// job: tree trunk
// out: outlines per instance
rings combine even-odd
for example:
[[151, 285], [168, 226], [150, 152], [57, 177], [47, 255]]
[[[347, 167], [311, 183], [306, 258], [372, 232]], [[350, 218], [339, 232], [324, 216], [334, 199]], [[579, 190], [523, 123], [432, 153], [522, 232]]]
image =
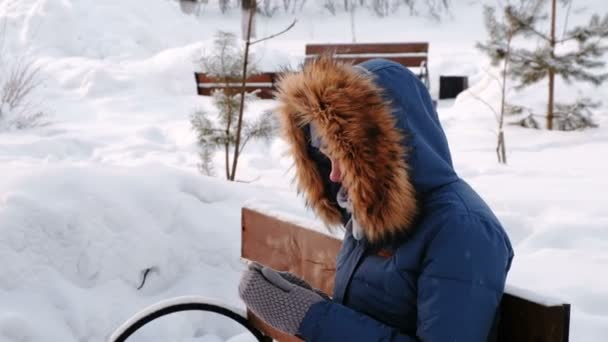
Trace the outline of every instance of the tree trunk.
[[[229, 180], [231, 179], [230, 174], [230, 129], [233, 121], [231, 121], [233, 109], [230, 101], [228, 101], [228, 116], [226, 125], [225, 136], [226, 139], [225, 144], [225, 159], [226, 179]], [[233, 96], [232, 92], [229, 89], [229, 85], [231, 81], [228, 77], [223, 77], [223, 81], [226, 87], [223, 91], [224, 91], [225, 96]]]
[[231, 180], [230, 177], [230, 151], [229, 147], [230, 147], [228, 142], [226, 142], [225, 145], [225, 164], [226, 178], [227, 180]]
[[[244, 110], [245, 90], [247, 74], [248, 58], [249, 49], [251, 41], [251, 33], [252, 23], [255, 12], [255, 8], [250, 8], [249, 13], [248, 28], [246, 38], [243, 67], [242, 72], [242, 80], [241, 84], [239, 116], [238, 117], [236, 138], [234, 151], [233, 156], [232, 171], [230, 175], [230, 180], [234, 181], [235, 177], [239, 154], [242, 126]], [[252, 5], [255, 6], [255, 0]]]
[[507, 164], [506, 154], [506, 150], [504, 134], [504, 118], [506, 103], [506, 87], [508, 66], [510, 58], [511, 49], [511, 45], [513, 37], [512, 31], [510, 32], [508, 37], [507, 46], [507, 53], [504, 62], [502, 77], [501, 102], [500, 114], [499, 119], [499, 131], [498, 136], [497, 149], [498, 161], [503, 164]]
[[501, 130], [498, 135], [498, 141], [496, 151], [499, 163], [506, 164], [507, 164], [506, 152], [506, 148], [504, 136], [504, 131]]
[[242, 0], [242, 22], [241, 29], [243, 40], [247, 40], [256, 37], [255, 30], [255, 20], [250, 12], [256, 10], [256, 0]]
[[350, 4], [350, 10], [349, 8], [350, 14], [351, 30], [352, 38], [352, 42], [355, 43], [356, 43], [355, 23], [355, 7], [354, 0], [349, 0], [354, 2]]
[[[547, 129], [551, 130], [553, 129], [554, 109], [554, 90], [555, 72], [551, 66], [548, 73], [549, 80], [547, 118]], [[555, 56], [555, 48], [556, 42], [555, 33], [556, 11], [556, 0], [552, 0], [551, 28], [550, 37], [550, 44], [551, 50], [550, 54], [552, 61]]]

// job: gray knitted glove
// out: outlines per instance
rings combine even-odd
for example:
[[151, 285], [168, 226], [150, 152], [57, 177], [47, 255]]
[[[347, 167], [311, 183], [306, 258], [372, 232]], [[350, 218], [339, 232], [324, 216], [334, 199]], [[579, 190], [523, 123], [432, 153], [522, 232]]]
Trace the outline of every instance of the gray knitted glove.
[[275, 328], [291, 335], [295, 335], [310, 306], [326, 299], [313, 291], [290, 282], [278, 273], [270, 268], [264, 267], [260, 268], [252, 265], [244, 272], [239, 285], [239, 295], [251, 311], [263, 320]]
[[[319, 289], [313, 287], [308, 283], [304, 280], [293, 274], [289, 272], [281, 271], [277, 271], [277, 273], [286, 280], [295, 285], [302, 287], [306, 289], [311, 290], [318, 294], [322, 297], [327, 300], [331, 300], [331, 297]], [[254, 269], [261, 271], [265, 266], [257, 262], [252, 262], [249, 266], [249, 268]]]

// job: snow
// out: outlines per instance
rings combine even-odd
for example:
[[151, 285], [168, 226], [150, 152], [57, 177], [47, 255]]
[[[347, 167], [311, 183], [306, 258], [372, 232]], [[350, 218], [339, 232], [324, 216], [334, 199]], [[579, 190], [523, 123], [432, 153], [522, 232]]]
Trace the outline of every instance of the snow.
[[533, 302], [546, 306], [550, 307], [555, 306], [559, 306], [565, 304], [564, 301], [557, 298], [550, 297], [540, 293], [537, 293], [528, 289], [520, 288], [511, 285], [507, 285], [504, 292], [517, 297], [524, 298]]
[[[193, 75], [200, 52], [211, 47], [216, 29], [233, 29], [237, 34], [241, 21], [238, 11], [222, 16], [212, 0], [199, 17], [181, 14], [177, 1], [93, 0], [1, 0], [0, 19], [6, 22], [1, 51], [3, 66], [28, 56], [41, 68], [44, 81], [31, 100], [47, 113], [44, 126], [23, 130], [2, 130], [0, 141], [0, 341], [103, 341], [130, 316], [161, 300], [193, 294], [243, 310], [236, 288], [244, 265], [240, 259], [240, 210], [246, 205], [321, 231], [323, 226], [304, 206], [291, 183], [291, 162], [283, 156], [285, 144], [278, 138], [268, 143], [249, 143], [239, 163], [238, 184], [223, 181], [223, 154], [215, 155], [216, 178], [202, 176], [197, 170], [197, 148], [188, 117], [197, 108], [212, 110], [210, 98], [196, 96]], [[608, 161], [608, 107], [605, 102], [598, 112], [599, 129], [568, 133], [528, 130], [513, 126], [505, 127], [509, 166], [497, 165], [495, 153], [496, 125], [493, 115], [471, 92], [497, 107], [500, 92], [486, 58], [473, 48], [475, 42], [485, 38], [479, 0], [455, 3], [452, 15], [440, 23], [424, 17], [413, 18], [404, 13], [381, 20], [362, 10], [356, 13], [356, 41], [429, 41], [432, 94], [437, 97], [439, 75], [468, 75], [471, 89], [454, 100], [439, 101], [439, 114], [449, 139], [457, 171], [488, 201], [509, 232], [517, 254], [508, 280], [510, 289], [518, 289], [572, 304], [571, 341], [603, 341], [608, 334], [608, 200]], [[302, 13], [257, 22], [258, 37], [281, 30], [297, 16], [298, 24], [285, 35], [254, 46], [255, 59], [264, 70], [301, 62], [307, 42], [351, 42], [349, 14], [332, 17], [310, 1]], [[216, 316], [197, 312], [176, 314], [149, 325], [135, 336], [132, 341], [240, 341], [250, 339], [241, 327]], [[574, 89], [558, 81], [558, 99], [568, 101], [581, 94], [608, 99], [608, 89], [582, 85]], [[519, 102], [542, 110], [547, 92], [540, 84], [525, 91], [510, 93]], [[590, 13], [605, 11], [605, 0], [579, 1]], [[260, 101], [249, 106], [248, 116], [274, 107], [273, 101]], [[569, 20], [585, 22], [585, 15], [574, 10]], [[138, 290], [145, 269], [152, 269], [142, 289]]]

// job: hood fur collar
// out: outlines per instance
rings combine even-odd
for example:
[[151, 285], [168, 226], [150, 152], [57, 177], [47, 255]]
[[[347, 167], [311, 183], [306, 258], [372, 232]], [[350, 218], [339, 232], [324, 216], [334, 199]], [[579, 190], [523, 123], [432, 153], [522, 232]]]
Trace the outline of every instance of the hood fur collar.
[[279, 104], [278, 110], [284, 139], [289, 143], [289, 152], [295, 161], [297, 186], [306, 196], [307, 202], [328, 226], [341, 225], [341, 216], [335, 200], [327, 197], [318, 167], [308, 152], [309, 141], [304, 130], [312, 122], [326, 146], [326, 153], [330, 155], [341, 165], [344, 185], [352, 202], [353, 215], [363, 228], [366, 239], [373, 243], [406, 231], [410, 228], [416, 214], [416, 204], [414, 188], [409, 179], [402, 133], [395, 126], [395, 119], [391, 112], [391, 106], [382, 96], [382, 90], [374, 84], [372, 76], [356, 71], [352, 66], [325, 56], [305, 64], [301, 72], [284, 74], [279, 82], [277, 97]]

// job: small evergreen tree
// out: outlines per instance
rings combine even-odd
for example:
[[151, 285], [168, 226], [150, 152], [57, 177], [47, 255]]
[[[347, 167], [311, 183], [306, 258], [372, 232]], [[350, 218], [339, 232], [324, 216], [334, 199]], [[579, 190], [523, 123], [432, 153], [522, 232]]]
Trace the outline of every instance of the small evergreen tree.
[[[601, 71], [606, 64], [603, 55], [608, 49], [604, 39], [608, 37], [608, 13], [602, 18], [597, 14], [592, 15], [587, 25], [575, 27], [569, 30], [564, 27], [564, 36], [560, 39], [556, 39], [556, 0], [520, 0], [520, 10], [514, 10], [514, 6], [506, 5], [503, 10], [507, 19], [504, 23], [496, 20], [492, 10], [486, 12], [486, 27], [490, 36], [487, 42], [478, 45], [492, 60], [496, 64], [508, 57], [510, 76], [517, 82], [516, 88], [521, 89], [548, 78], [548, 94], [546, 118], [546, 128], [552, 129], [556, 121], [558, 127], [594, 127], [586, 124], [591, 120], [574, 120], [577, 122], [568, 122], [584, 112], [589, 114], [594, 102], [580, 99], [573, 105], [555, 103], [555, 76], [560, 76], [568, 83], [575, 81], [588, 82], [598, 86], [608, 79], [608, 73]], [[540, 43], [536, 49], [521, 48], [511, 48], [507, 57], [505, 46], [509, 30], [525, 38], [537, 38]], [[550, 27], [548, 32], [540, 28], [547, 18], [542, 11], [548, 2], [551, 6], [550, 15]], [[576, 42], [576, 49], [561, 49], [557, 52], [557, 47], [570, 42]], [[571, 5], [570, 0], [561, 0], [563, 4]], [[576, 109], [578, 114], [563, 111]], [[533, 120], [533, 115], [526, 119]]]
[[[239, 82], [242, 78], [242, 67], [245, 62], [243, 50], [239, 47], [235, 34], [225, 32], [217, 32], [213, 51], [209, 54], [200, 59], [202, 71], [224, 85], [224, 89], [215, 91], [212, 96], [212, 101], [217, 110], [217, 120], [212, 120], [207, 112], [203, 110], [197, 110], [191, 117], [191, 124], [197, 135], [197, 141], [200, 149], [199, 154], [201, 161], [199, 168], [202, 173], [209, 175], [213, 175], [212, 156], [217, 149], [223, 149], [225, 153], [225, 162], [226, 178], [234, 181], [234, 175], [232, 171], [231, 151], [237, 143], [238, 119], [241, 102], [239, 90], [234, 84]], [[264, 113], [255, 120], [249, 121], [243, 120], [241, 134], [243, 138], [239, 142], [238, 152], [241, 152], [247, 143], [252, 139], [260, 138], [265, 139], [270, 139], [275, 128], [270, 113]], [[244, 104], [258, 98], [254, 93], [246, 93]], [[249, 64], [248, 75], [256, 71], [254, 66]]]
[[497, 151], [498, 163], [507, 164], [506, 149], [506, 142], [504, 128], [505, 115], [516, 113], [516, 107], [506, 102], [507, 92], [507, 78], [510, 67], [512, 44], [515, 37], [520, 34], [523, 28], [517, 21], [511, 20], [515, 16], [524, 18], [526, 23], [534, 19], [532, 18], [526, 18], [526, 13], [533, 17], [537, 12], [540, 2], [532, 2], [521, 0], [517, 6], [509, 3], [504, 8], [503, 16], [498, 19], [495, 8], [490, 6], [484, 6], [484, 22], [490, 34], [488, 41], [483, 44], [477, 43], [478, 48], [490, 55], [492, 62], [495, 66], [502, 62], [502, 70], [499, 77], [494, 78], [497, 82], [501, 90], [501, 98], [499, 110], [495, 108], [475, 94], [471, 93], [474, 98], [480, 101], [493, 111], [496, 117], [498, 128], [496, 153]]
[[[197, 142], [199, 146], [199, 156], [201, 161], [199, 165], [199, 170], [206, 175], [214, 175], [214, 170], [212, 160], [214, 152], [218, 150], [223, 150], [225, 155], [225, 170], [227, 179], [232, 180], [231, 175], [231, 149], [236, 145], [236, 119], [239, 113], [238, 109], [240, 104], [240, 94], [232, 95], [228, 95], [222, 90], [213, 92], [212, 101], [218, 112], [216, 121], [211, 119], [209, 113], [203, 110], [197, 110], [191, 117], [191, 124], [197, 135]], [[251, 139], [262, 139], [267, 141], [271, 139], [275, 128], [271, 112], [265, 112], [258, 119], [251, 121], [244, 121], [242, 132], [243, 139], [239, 143], [239, 152], [242, 152], [244, 148]], [[246, 94], [246, 104], [257, 97], [253, 94]]]

